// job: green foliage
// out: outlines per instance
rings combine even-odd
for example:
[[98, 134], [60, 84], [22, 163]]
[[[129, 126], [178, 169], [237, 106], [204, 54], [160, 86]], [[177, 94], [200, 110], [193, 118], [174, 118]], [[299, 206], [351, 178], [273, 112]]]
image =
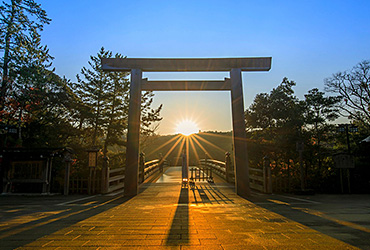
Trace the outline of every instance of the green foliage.
[[290, 81], [286, 78], [284, 78], [281, 84], [270, 92], [270, 94], [264, 93], [258, 94], [248, 110], [247, 109], [245, 114], [248, 128], [259, 129], [269, 129], [274, 130], [274, 128], [281, 128], [287, 126], [298, 126], [303, 123], [300, 121], [302, 118], [301, 106], [294, 94], [293, 87], [296, 85], [294, 81]]
[[[81, 68], [81, 75], [77, 75], [78, 82], [71, 85], [79, 99], [79, 104], [74, 115], [75, 119], [79, 121], [76, 127], [80, 129], [85, 147], [98, 146], [102, 149], [102, 154], [111, 158], [110, 165], [122, 165], [124, 159], [120, 155], [124, 150], [126, 144], [125, 137], [127, 130], [127, 124], [129, 101], [129, 86], [128, 73], [122, 72], [104, 72], [101, 68], [101, 59], [113, 57], [113, 53], [102, 48], [97, 55], [90, 57], [89, 66]], [[146, 92], [142, 95], [141, 110], [141, 132], [144, 137], [152, 135], [154, 131], [151, 127], [153, 123], [161, 120], [160, 113], [162, 105], [155, 109], [150, 108], [154, 97], [153, 92]], [[115, 54], [114, 58], [124, 58], [119, 54]]]
[[[47, 24], [51, 21], [39, 4], [32, 0], [25, 1], [15, 0], [10, 1], [2, 1], [0, 8], [0, 48], [3, 52], [3, 56], [1, 59], [1, 69], [2, 81], [0, 93], [0, 121], [3, 126], [7, 125], [12, 125], [18, 127], [18, 134], [12, 137], [5, 134], [1, 135], [1, 146], [22, 146], [23, 140], [29, 141], [25, 145], [32, 146], [51, 145], [50, 134], [38, 133], [33, 133], [37, 130], [46, 132], [50, 126], [50, 122], [64, 123], [58, 117], [65, 115], [63, 103], [59, 104], [57, 99], [61, 98], [66, 102], [69, 100], [68, 91], [65, 84], [65, 80], [61, 79], [48, 69], [51, 65], [51, 57], [47, 48], [41, 44], [41, 38], [39, 32], [43, 29], [43, 25]], [[35, 140], [36, 137], [40, 139]]]
[[4, 51], [1, 63], [2, 84], [0, 94], [0, 110], [3, 110], [9, 94], [9, 90], [14, 90], [13, 84], [17, 85], [17, 79], [19, 75], [28, 74], [28, 68], [37, 68], [50, 66], [49, 62], [52, 58], [49, 54], [46, 46], [42, 46], [39, 32], [42, 31], [44, 25], [52, 21], [47, 17], [46, 13], [39, 4], [32, 0], [12, 0], [10, 1], [2, 1], [0, 8], [0, 49]]
[[[2, 2], [0, 9], [0, 49], [3, 53], [0, 63], [2, 79], [0, 93], [0, 147], [59, 148], [67, 146], [74, 149], [76, 159], [72, 166], [72, 175], [83, 175], [87, 173], [87, 149], [93, 145], [99, 146], [102, 150], [99, 159], [99, 166], [103, 165], [103, 157], [110, 156], [111, 167], [124, 165], [125, 137], [127, 130], [127, 121], [129, 98], [129, 86], [128, 73], [116, 72], [102, 72], [101, 67], [101, 58], [106, 57], [113, 57], [113, 53], [102, 48], [96, 56], [91, 56], [88, 67], [83, 67], [76, 83], [70, 81], [57, 75], [50, 69], [52, 60], [47, 47], [42, 45], [40, 33], [45, 25], [51, 21], [39, 4], [32, 0], [11, 0]], [[142, 122], [141, 132], [144, 138], [150, 136], [154, 133], [153, 123], [161, 120], [160, 113], [162, 106], [153, 109], [151, 106], [154, 94], [146, 91], [142, 96], [141, 111]], [[121, 54], [115, 54], [115, 58], [123, 58]], [[17, 133], [9, 133], [9, 127]]]
[[333, 96], [326, 97], [324, 96], [325, 92], [321, 92], [316, 88], [313, 89], [308, 91], [308, 92], [305, 96], [305, 102], [307, 106], [307, 111], [306, 115], [307, 123], [315, 125], [317, 127], [327, 122], [328, 121], [332, 121], [338, 118], [339, 114], [337, 106], [336, 106], [341, 99], [340, 97], [331, 97]]
[[[332, 174], [329, 170], [332, 165], [330, 148], [328, 144], [333, 140], [333, 127], [327, 124], [328, 121], [333, 120], [338, 117], [337, 110], [335, 106], [340, 99], [333, 97], [324, 97], [324, 93], [314, 89], [310, 90], [305, 96], [305, 100], [299, 100], [294, 94], [293, 88], [296, 84], [285, 77], [281, 84], [269, 93], [264, 93], [258, 94], [245, 115], [247, 128], [249, 128], [248, 134], [248, 146], [250, 162], [251, 166], [262, 168], [263, 162], [263, 157], [267, 155], [270, 159], [273, 173], [276, 179], [283, 180], [286, 187], [283, 191], [289, 191], [296, 189], [300, 186], [300, 163], [299, 154], [296, 147], [297, 143], [304, 143], [303, 163], [306, 180], [311, 188], [320, 188], [321, 182], [323, 180]], [[319, 142], [325, 138], [325, 144]]]

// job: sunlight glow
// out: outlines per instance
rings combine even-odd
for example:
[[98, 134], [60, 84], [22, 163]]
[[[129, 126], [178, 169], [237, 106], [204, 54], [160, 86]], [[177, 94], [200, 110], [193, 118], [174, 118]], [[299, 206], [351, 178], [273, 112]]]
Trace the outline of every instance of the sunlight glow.
[[188, 136], [193, 134], [199, 132], [199, 128], [197, 124], [193, 121], [189, 120], [182, 120], [184, 121], [179, 122], [176, 127], [176, 133], [179, 133], [185, 136]]

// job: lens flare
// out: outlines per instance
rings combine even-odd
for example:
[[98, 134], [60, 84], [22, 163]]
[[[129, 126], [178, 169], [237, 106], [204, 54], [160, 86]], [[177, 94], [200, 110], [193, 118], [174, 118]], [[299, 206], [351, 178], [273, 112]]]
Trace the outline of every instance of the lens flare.
[[185, 136], [189, 136], [192, 134], [199, 132], [199, 128], [197, 124], [193, 121], [189, 120], [184, 120], [180, 122], [179, 122], [176, 127], [176, 133], [177, 133], [181, 134]]

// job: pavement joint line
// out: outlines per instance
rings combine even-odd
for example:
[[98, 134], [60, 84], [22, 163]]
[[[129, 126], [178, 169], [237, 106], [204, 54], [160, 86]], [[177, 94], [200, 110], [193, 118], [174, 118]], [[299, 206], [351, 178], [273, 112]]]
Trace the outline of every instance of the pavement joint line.
[[282, 235], [288, 239], [292, 239], [291, 238], [283, 233], [280, 234]]
[[273, 241], [279, 245], [280, 244], [276, 239], [272, 239]]
[[80, 237], [82, 236], [80, 235], [77, 236], [71, 240], [73, 241], [79, 238]]
[[48, 242], [41, 246], [44, 247], [52, 243], [53, 242], [55, 241], [53, 240], [52, 240]]
[[319, 204], [323, 204], [320, 202], [309, 200], [299, 198], [282, 195], [278, 195], [285, 198], [293, 199], [294, 200], [303, 201], [308, 203]]
[[83, 246], [89, 243], [91, 241], [89, 240], [84, 243], [81, 245]]
[[80, 201], [93, 198], [97, 196], [101, 196], [99, 195], [93, 195], [95, 196], [91, 196], [78, 199], [70, 201], [69, 201], [62, 203], [56, 204], [56, 206], [63, 206], [71, 203]]
[[73, 232], [75, 230], [72, 230], [64, 234], [65, 236]]
[[307, 239], [316, 244], [318, 244], [318, 243], [310, 238]]

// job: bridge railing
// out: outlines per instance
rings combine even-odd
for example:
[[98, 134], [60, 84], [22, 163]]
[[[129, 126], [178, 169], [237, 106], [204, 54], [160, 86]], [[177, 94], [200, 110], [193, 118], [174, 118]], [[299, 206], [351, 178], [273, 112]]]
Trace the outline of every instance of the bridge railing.
[[213, 171], [212, 167], [207, 166], [203, 166], [199, 165], [198, 167], [193, 167], [189, 169], [190, 171], [190, 180], [193, 181], [204, 181], [213, 182]]
[[145, 170], [143, 172], [139, 172], [139, 176], [142, 176], [141, 181], [142, 179], [141, 183], [147, 179], [150, 176], [156, 172], [161, 171], [159, 172], [163, 172], [163, 168], [167, 163], [165, 160], [161, 159], [156, 159], [151, 161], [145, 162], [143, 169]]
[[211, 173], [215, 173], [216, 174], [228, 182], [234, 182], [235, 180], [234, 174], [233, 167], [231, 163], [230, 153], [228, 151], [225, 155], [225, 162], [212, 159], [201, 159], [199, 162], [200, 168], [209, 168], [211, 169]]
[[163, 172], [163, 169], [166, 164], [167, 166], [167, 161], [161, 157], [160, 159], [150, 160], [152, 161], [145, 162], [145, 154], [143, 153], [140, 154], [139, 167], [139, 183], [143, 183], [147, 178], [158, 171]]
[[263, 193], [272, 193], [272, 185], [271, 168], [265, 164], [264, 163], [263, 169], [249, 167], [250, 188], [259, 191]]
[[199, 163], [199, 170], [201, 170], [201, 173], [200, 171], [198, 175], [196, 171], [195, 172], [195, 178], [201, 175], [202, 173], [203, 177], [203, 181], [204, 179], [204, 175], [212, 177], [213, 172], [214, 173], [220, 176], [225, 179], [226, 173], [225, 164], [224, 162], [210, 159], [201, 159]]
[[113, 170], [109, 169], [107, 181], [107, 188], [106, 192], [108, 193], [116, 191], [124, 188], [125, 171], [125, 167], [121, 167], [123, 168], [111, 169]]
[[[124, 188], [125, 171], [125, 167], [115, 169], [111, 169], [110, 170], [108, 166], [107, 171], [106, 178], [104, 187], [102, 187], [102, 193], [110, 193]], [[139, 183], [143, 182], [150, 176], [156, 172], [159, 171], [163, 172], [163, 168], [168, 162], [162, 159], [158, 159], [146, 162], [145, 161], [144, 153], [140, 155], [139, 176]]]
[[[267, 158], [264, 158], [264, 162], [263, 169], [249, 167], [249, 173], [250, 185], [251, 189], [256, 190], [260, 192], [267, 193], [272, 193], [272, 186], [271, 169]], [[200, 159], [200, 170], [202, 167], [211, 168], [211, 174], [215, 173], [222, 178], [228, 182], [235, 182], [235, 176], [233, 168], [231, 161], [230, 153], [226, 153], [225, 162], [220, 161], [211, 159]]]

